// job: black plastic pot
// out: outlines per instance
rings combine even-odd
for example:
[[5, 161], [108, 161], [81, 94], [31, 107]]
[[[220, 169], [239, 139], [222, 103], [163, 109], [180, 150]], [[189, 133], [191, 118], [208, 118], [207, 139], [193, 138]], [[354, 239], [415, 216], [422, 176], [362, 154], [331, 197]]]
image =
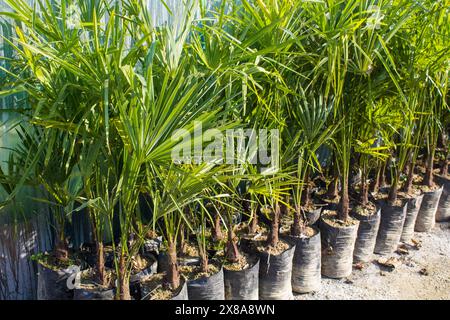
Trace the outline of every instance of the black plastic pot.
[[208, 277], [204, 277], [194, 280], [189, 280], [187, 284], [188, 294], [189, 300], [225, 300], [224, 279], [224, 275], [222, 266], [219, 271], [215, 274]]
[[295, 245], [290, 245], [292, 246], [279, 255], [271, 255], [265, 252], [260, 253], [259, 284], [259, 298], [262, 300], [288, 300], [293, 298], [291, 281], [292, 275], [292, 265], [295, 249]]
[[170, 300], [180, 301], [183, 300], [189, 300], [188, 295], [187, 282], [183, 280], [183, 283], [179, 289]]
[[143, 295], [142, 290], [142, 282], [148, 277], [152, 275], [157, 273], [158, 267], [158, 260], [156, 256], [152, 253], [145, 253], [144, 256], [149, 262], [149, 266], [146, 268], [136, 273], [130, 275], [129, 283], [130, 287], [130, 295], [136, 300], [141, 300]]
[[352, 214], [356, 219], [360, 221], [356, 240], [353, 255], [353, 263], [365, 263], [371, 261], [376, 243], [376, 240], [379, 228], [381, 215], [381, 210], [378, 208], [375, 214], [369, 215], [363, 215], [356, 213]]
[[73, 299], [76, 300], [114, 300], [115, 296], [115, 290], [113, 289], [107, 290], [103, 290], [95, 288], [75, 288], [74, 291], [74, 295]]
[[352, 266], [354, 246], [356, 241], [359, 223], [359, 222], [353, 225], [347, 226], [341, 226], [337, 227], [330, 224], [324, 219], [320, 219], [320, 225], [322, 246], [321, 255], [322, 261], [321, 274], [327, 277], [338, 279], [348, 277], [352, 272]]
[[406, 216], [400, 241], [403, 242], [409, 242], [412, 238], [414, 234], [414, 229], [417, 217], [424, 195], [422, 194], [418, 196], [408, 199]]
[[443, 189], [443, 187], [438, 189], [430, 192], [425, 192], [419, 212], [416, 220], [415, 227], [415, 231], [420, 232], [428, 232], [434, 227], [436, 219], [436, 214]]
[[143, 279], [149, 276], [157, 273], [158, 267], [158, 259], [152, 254], [146, 254], [145, 256], [149, 261], [149, 265], [146, 269], [142, 270], [137, 273], [133, 274], [130, 275], [130, 284], [133, 283], [139, 282]]
[[[181, 281], [181, 285], [180, 286], [173, 295], [171, 299], [169, 300], [188, 300], [187, 280], [186, 282], [183, 276], [180, 280]], [[142, 300], [151, 300], [151, 298], [148, 286], [144, 286], [146, 285], [144, 283], [141, 287], [142, 293]]]
[[407, 201], [401, 206], [393, 206], [389, 205], [386, 201], [380, 201], [379, 203], [381, 207], [381, 219], [374, 252], [378, 254], [384, 255], [388, 255], [393, 253], [397, 249], [403, 230], [407, 209]]
[[309, 211], [305, 213], [307, 222], [308, 225], [311, 226], [315, 224], [320, 218], [320, 216], [322, 211], [322, 207], [319, 207], [311, 211]]
[[69, 278], [74, 276], [74, 272], [67, 270], [53, 270], [46, 267], [38, 263], [37, 296], [37, 300], [72, 300], [74, 294], [73, 289], [69, 289], [67, 282]]
[[316, 234], [309, 238], [305, 237], [295, 237], [291, 236], [289, 239], [296, 245], [293, 261], [292, 280], [292, 288], [294, 292], [301, 293], [306, 293], [320, 290], [321, 283], [321, 238], [320, 231], [316, 230]]
[[443, 186], [443, 189], [441, 197], [439, 203], [436, 215], [436, 221], [439, 222], [449, 221], [450, 219], [450, 180], [443, 178], [439, 177], [438, 180]]
[[236, 271], [224, 269], [225, 300], [259, 300], [259, 259], [256, 259], [250, 267], [244, 270]]

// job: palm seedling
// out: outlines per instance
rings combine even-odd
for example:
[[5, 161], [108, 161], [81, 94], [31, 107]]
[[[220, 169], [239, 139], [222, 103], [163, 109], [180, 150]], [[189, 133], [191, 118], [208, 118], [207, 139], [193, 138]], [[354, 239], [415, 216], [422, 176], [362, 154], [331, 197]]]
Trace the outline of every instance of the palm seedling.
[[[360, 101], [359, 91], [362, 87], [362, 83], [370, 82], [366, 87], [371, 88], [370, 83], [374, 70], [379, 67], [386, 69], [390, 77], [394, 78], [392, 67], [392, 57], [389, 52], [386, 45], [407, 18], [409, 13], [407, 9], [398, 9], [402, 7], [390, 7], [389, 2], [359, 1], [333, 1], [320, 5], [306, 5], [307, 13], [319, 28], [315, 28], [320, 43], [326, 43], [325, 46], [317, 47], [318, 60], [326, 61], [319, 70], [317, 67], [314, 71], [314, 84], [322, 86], [324, 97], [333, 97], [334, 103], [334, 119], [340, 123], [340, 128], [336, 135], [335, 153], [339, 164], [339, 170], [341, 178], [341, 196], [338, 213], [341, 220], [347, 220], [349, 209], [349, 177], [353, 143], [356, 132], [356, 117], [361, 104], [373, 103], [376, 96], [371, 92], [366, 93], [368, 100]], [[383, 32], [387, 25], [391, 27], [389, 31]], [[331, 40], [337, 37], [339, 41]], [[392, 13], [388, 16], [387, 11]], [[397, 84], [395, 78], [393, 82]]]
[[[333, 115], [336, 123], [340, 122], [340, 128], [336, 136], [336, 145], [335, 152], [339, 165], [339, 171], [341, 178], [341, 193], [339, 217], [342, 221], [348, 218], [349, 203], [348, 194], [348, 186], [349, 168], [353, 128], [350, 115], [351, 107], [345, 105], [343, 97], [345, 79], [348, 72], [350, 56], [348, 54], [348, 49], [351, 41], [347, 35], [358, 22], [362, 18], [357, 16], [357, 9], [358, 5], [357, 1], [342, 2], [338, 1], [329, 1], [329, 2], [318, 4], [305, 4], [304, 8], [307, 13], [307, 17], [315, 31], [311, 36], [317, 37], [316, 41], [311, 43], [312, 47], [307, 49], [311, 50], [316, 56], [317, 61], [324, 61], [319, 68], [313, 69], [313, 85], [322, 87], [325, 100], [334, 99]], [[320, 46], [320, 42], [327, 45]], [[340, 41], [334, 41], [335, 38]]]
[[[402, 149], [408, 149], [407, 161], [408, 169], [406, 182], [403, 187], [403, 191], [410, 193], [412, 189], [415, 166], [424, 138], [427, 142], [427, 168], [425, 182], [429, 187], [433, 185], [433, 161], [437, 140], [437, 136], [440, 129], [440, 122], [446, 112], [446, 104], [445, 99], [440, 99], [446, 90], [447, 77], [444, 70], [439, 67], [445, 65], [443, 58], [448, 50], [443, 43], [446, 34], [448, 34], [448, 25], [442, 20], [445, 10], [441, 1], [435, 2], [424, 2], [422, 6], [418, 7], [409, 23], [414, 23], [414, 28], [407, 28], [401, 33], [401, 37], [409, 39], [406, 41], [400, 41], [398, 47], [399, 72], [409, 74], [401, 84], [404, 94], [404, 99], [407, 103], [407, 109], [411, 113], [405, 117], [403, 132], [406, 130], [411, 131], [402, 138], [407, 140], [401, 145], [399, 154], [403, 153]], [[430, 33], [437, 34], [439, 29], [439, 37], [429, 37]], [[395, 190], [391, 190], [392, 199], [394, 198]], [[425, 21], [434, 21], [431, 24]], [[399, 178], [394, 178], [397, 183]], [[412, 136], [408, 138], [408, 134]]]
[[[146, 41], [149, 45], [149, 50], [140, 70], [131, 65], [125, 65], [120, 69], [129, 89], [115, 91], [114, 101], [118, 114], [112, 123], [124, 146], [121, 163], [123, 167], [119, 178], [120, 200], [122, 209], [121, 215], [121, 262], [128, 255], [127, 244], [137, 203], [138, 189], [143, 188], [153, 191], [155, 197], [161, 185], [168, 177], [164, 177], [173, 166], [174, 151], [188, 148], [189, 154], [183, 156], [191, 157], [191, 139], [196, 128], [195, 121], [202, 123], [204, 131], [216, 126], [215, 120], [220, 112], [224, 112], [228, 101], [219, 100], [221, 95], [215, 84], [216, 80], [211, 77], [204, 78], [191, 68], [189, 55], [184, 53], [186, 37], [179, 34], [184, 35], [192, 22], [189, 9], [182, 26], [164, 26], [151, 34], [136, 32], [136, 46], [140, 46]], [[171, 251], [170, 257], [177, 258], [173, 253], [180, 219], [176, 215], [182, 211], [170, 210], [164, 221], [172, 227], [167, 229], [166, 239]], [[168, 274], [174, 290], [177, 283], [176, 261], [169, 262], [173, 266], [174, 274]], [[194, 145], [202, 147], [202, 142], [194, 138]], [[137, 19], [138, 26], [146, 22]], [[143, 173], [142, 168], [147, 168]], [[137, 49], [131, 51], [137, 53]]]
[[159, 225], [162, 234], [165, 240], [167, 252], [168, 266], [166, 277], [166, 281], [172, 290], [176, 290], [180, 285], [180, 272], [178, 264], [177, 243], [182, 225], [186, 225], [188, 230], [195, 231], [199, 245], [201, 260], [201, 269], [207, 272], [208, 268], [208, 262], [206, 250], [206, 233], [205, 216], [194, 210], [202, 200], [202, 193], [208, 184], [208, 180], [211, 179], [211, 173], [207, 166], [200, 166], [196, 168], [181, 168], [175, 165], [172, 166], [167, 169], [163, 167], [149, 165], [146, 170], [147, 174], [147, 183], [145, 189], [151, 197], [152, 220], [154, 225]]
[[293, 185], [294, 203], [294, 221], [291, 230], [292, 235], [298, 237], [305, 233], [305, 229], [307, 221], [306, 213], [313, 207], [311, 196], [311, 177], [313, 173], [320, 170], [320, 163], [316, 153], [318, 149], [333, 137], [338, 125], [333, 125], [327, 126], [333, 107], [332, 102], [326, 102], [322, 96], [316, 97], [313, 93], [307, 97], [303, 95], [294, 99], [293, 107], [288, 110], [292, 115], [294, 125], [291, 135], [294, 135], [294, 143], [290, 148], [297, 163], [297, 183]]
[[[59, 130], [55, 129], [44, 130], [36, 129], [22, 129], [18, 132], [20, 139], [20, 143], [13, 151], [17, 156], [18, 159], [27, 159], [31, 153], [33, 156], [33, 162], [29, 163], [31, 167], [28, 179], [35, 181], [34, 184], [42, 186], [45, 190], [47, 195], [47, 199], [35, 199], [50, 205], [51, 210], [54, 221], [53, 225], [54, 235], [54, 255], [56, 259], [56, 263], [65, 263], [69, 260], [68, 241], [66, 231], [66, 224], [69, 220], [74, 208], [75, 202], [81, 190], [81, 182], [75, 168], [77, 159], [66, 152], [69, 148], [72, 142], [68, 136]], [[26, 165], [27, 163], [21, 162]]]

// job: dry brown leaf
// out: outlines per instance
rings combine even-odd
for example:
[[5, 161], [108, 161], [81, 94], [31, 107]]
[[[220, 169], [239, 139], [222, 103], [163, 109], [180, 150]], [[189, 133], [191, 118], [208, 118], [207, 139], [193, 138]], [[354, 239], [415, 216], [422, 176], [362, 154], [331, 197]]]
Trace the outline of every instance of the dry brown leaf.
[[409, 254], [409, 250], [408, 249], [405, 245], [400, 245], [402, 246], [399, 246], [396, 252], [399, 254], [403, 255], [407, 255]]
[[422, 242], [420, 240], [412, 239], [411, 241], [414, 245], [414, 247], [418, 249], [422, 247]]
[[395, 269], [396, 268], [401, 265], [401, 261], [396, 258], [393, 257], [389, 258], [381, 258], [376, 261], [381, 265], [386, 267]]
[[361, 262], [362, 263], [358, 263], [354, 265], [355, 269], [359, 270], [363, 270], [365, 268], [365, 264]]

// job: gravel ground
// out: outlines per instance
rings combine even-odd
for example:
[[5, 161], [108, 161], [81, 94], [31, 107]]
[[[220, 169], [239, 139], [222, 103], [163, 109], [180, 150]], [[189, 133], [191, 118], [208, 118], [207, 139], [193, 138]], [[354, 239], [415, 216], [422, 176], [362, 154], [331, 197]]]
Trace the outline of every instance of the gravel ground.
[[421, 243], [420, 248], [408, 245], [408, 253], [404, 255], [396, 254], [391, 255], [402, 263], [393, 269], [381, 266], [375, 261], [380, 257], [374, 254], [374, 261], [368, 264], [361, 270], [354, 269], [352, 274], [349, 278], [339, 280], [322, 278], [322, 289], [318, 292], [294, 296], [296, 300], [322, 300], [326, 299], [337, 300], [344, 300], [403, 299], [407, 300], [422, 299], [430, 299], [434, 300], [441, 299], [450, 300], [450, 222], [436, 224], [431, 233], [415, 233], [414, 239]]

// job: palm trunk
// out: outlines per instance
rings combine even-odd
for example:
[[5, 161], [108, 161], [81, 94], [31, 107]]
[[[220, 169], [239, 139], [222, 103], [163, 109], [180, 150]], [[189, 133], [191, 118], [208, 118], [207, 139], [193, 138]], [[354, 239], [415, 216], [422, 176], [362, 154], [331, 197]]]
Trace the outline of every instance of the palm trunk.
[[104, 246], [102, 241], [97, 241], [97, 246], [96, 244], [97, 250], [96, 249], [97, 257], [96, 261], [97, 265], [96, 268], [97, 270], [97, 279], [100, 285], [105, 286], [107, 285], [106, 276], [105, 265], [104, 250]]
[[348, 181], [344, 181], [345, 179], [343, 176], [342, 183], [341, 198], [340, 203], [340, 207], [338, 211], [338, 215], [339, 219], [343, 221], [347, 221], [349, 216], [349, 202], [348, 185]]
[[229, 262], [234, 263], [239, 261], [240, 255], [237, 244], [236, 238], [234, 233], [233, 226], [229, 226], [228, 234], [228, 238], [226, 250], [226, 257]]
[[95, 268], [96, 272], [96, 276], [98, 283], [102, 286], [107, 286], [106, 279], [105, 263], [104, 252], [104, 246], [100, 232], [97, 224], [97, 220], [94, 211], [87, 209], [90, 217], [92, 230], [96, 247], [96, 264]]
[[64, 262], [68, 260], [69, 256], [68, 249], [68, 245], [64, 230], [64, 224], [63, 224], [59, 226], [59, 228], [55, 243], [54, 253], [56, 260], [60, 262]]
[[385, 187], [387, 185], [386, 178], [386, 171], [389, 161], [390, 160], [386, 161], [381, 168], [381, 173], [380, 171], [379, 179], [378, 183], [379, 187]]
[[433, 180], [433, 176], [434, 156], [434, 147], [431, 147], [431, 149], [427, 158], [426, 173], [425, 172], [424, 184], [429, 187], [432, 187], [434, 183]]
[[375, 179], [373, 181], [372, 186], [371, 188], [373, 193], [377, 194], [379, 191], [380, 183], [379, 185], [380, 180], [380, 176], [382, 171], [382, 166], [380, 165], [377, 170], [377, 173]]
[[445, 153], [444, 158], [442, 161], [440, 172], [440, 174], [444, 176], [444, 177], [448, 175], [448, 158], [450, 154], [450, 149], [448, 146], [444, 148], [446, 149]]
[[251, 223], [249, 227], [249, 233], [252, 234], [256, 234], [258, 225], [258, 219], [257, 208], [254, 208], [252, 205], [251, 214]]
[[333, 166], [332, 169], [332, 175], [333, 177], [328, 188], [326, 196], [329, 199], [334, 199], [338, 197], [338, 190], [339, 176], [337, 172], [337, 170], [335, 166]]
[[271, 228], [268, 240], [269, 240], [269, 246], [273, 247], [274, 249], [277, 245], [279, 240], [279, 229], [280, 211], [280, 207], [278, 203], [277, 203], [272, 211]]
[[448, 140], [448, 136], [446, 133], [445, 129], [444, 129], [439, 136], [439, 145], [442, 146], [444, 155], [440, 165], [440, 174], [444, 176], [448, 175], [448, 164], [447, 160], [449, 155], [450, 148], [449, 147]]
[[412, 161], [411, 159], [408, 168], [408, 172], [407, 179], [405, 183], [402, 191], [403, 191], [408, 194], [410, 194], [412, 190], [414, 174], [414, 165]]
[[398, 190], [398, 186], [399, 174], [396, 173], [396, 176], [395, 176], [391, 185], [390, 192], [389, 191], [388, 201], [390, 205], [394, 205], [397, 200]]
[[309, 173], [309, 169], [307, 169], [307, 171], [305, 175], [304, 184], [303, 190], [302, 197], [301, 201], [303, 206], [306, 207], [309, 205], [311, 200], [310, 195], [310, 189], [309, 180], [310, 182]]
[[119, 273], [118, 277], [119, 285], [119, 299], [122, 300], [131, 300], [129, 281], [128, 273], [126, 267], [126, 258], [125, 253], [122, 252], [119, 261]]
[[223, 239], [224, 237], [221, 228], [221, 217], [219, 213], [216, 213], [215, 217], [214, 218], [214, 226], [212, 232], [213, 232], [212, 236], [215, 241], [219, 241]]
[[180, 286], [180, 276], [178, 268], [177, 255], [176, 245], [174, 241], [169, 239], [168, 244], [168, 265], [167, 280], [169, 283], [172, 289], [175, 290]]
[[178, 249], [181, 254], [185, 254], [186, 252], [187, 246], [186, 235], [185, 226], [181, 224], [178, 239]]
[[203, 249], [201, 249], [200, 252], [200, 256], [201, 260], [200, 263], [201, 271], [205, 273], [207, 273], [209, 269], [209, 264], [207, 252]]
[[294, 212], [294, 221], [291, 227], [291, 235], [295, 237], [300, 237], [304, 232], [304, 222], [301, 215], [301, 206], [297, 205]]
[[367, 172], [364, 168], [362, 171], [361, 182], [361, 191], [360, 189], [361, 195], [361, 202], [363, 206], [366, 206], [368, 203], [369, 202], [368, 197], [368, 193], [369, 189], [367, 183]]

